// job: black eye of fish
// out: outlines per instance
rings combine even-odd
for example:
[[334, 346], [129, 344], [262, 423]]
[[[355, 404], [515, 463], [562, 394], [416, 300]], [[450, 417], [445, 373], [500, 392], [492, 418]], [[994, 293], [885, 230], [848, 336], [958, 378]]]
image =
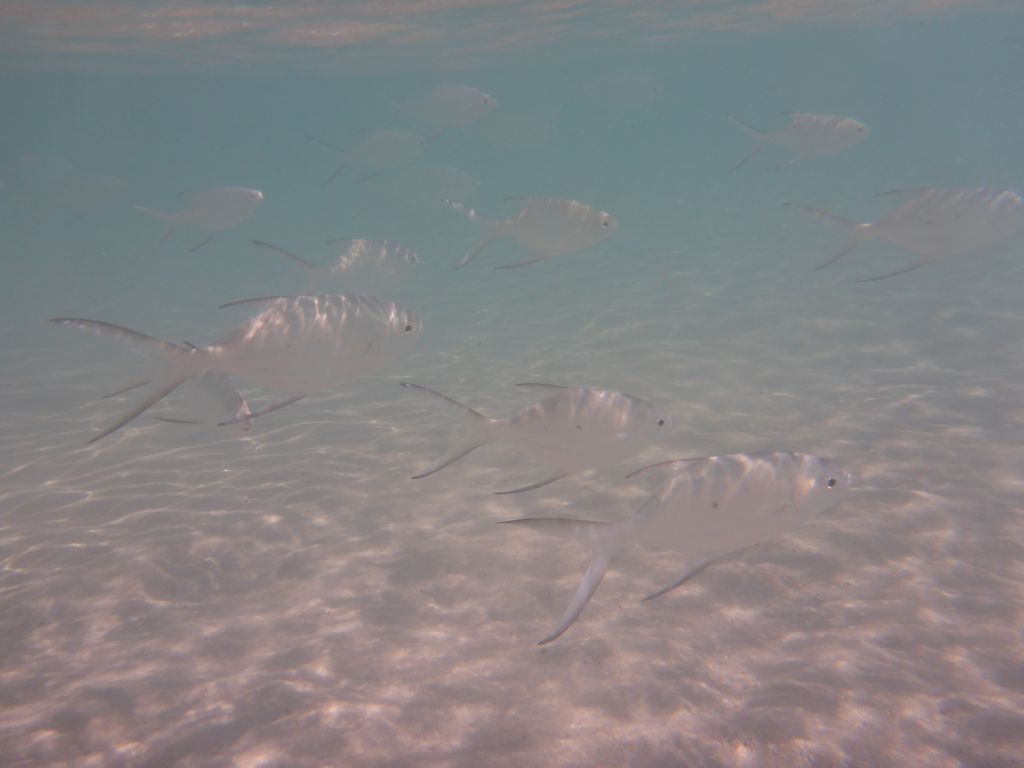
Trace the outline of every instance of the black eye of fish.
[[659, 426], [663, 426], [665, 422], [665, 420], [664, 419], [660, 419], [657, 421], [657, 425]]
[[411, 324], [407, 324], [404, 328], [405, 332], [410, 332], [413, 330], [413, 326]]
[[837, 482], [835, 478], [830, 478], [827, 482], [827, 487], [829, 488], [833, 488], [836, 484]]

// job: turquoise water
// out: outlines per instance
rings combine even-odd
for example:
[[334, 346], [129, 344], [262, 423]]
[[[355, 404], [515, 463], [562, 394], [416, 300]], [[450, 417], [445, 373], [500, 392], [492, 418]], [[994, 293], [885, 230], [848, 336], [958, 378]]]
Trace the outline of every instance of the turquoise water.
[[[0, 254], [0, 765], [209, 766], [531, 765], [1008, 766], [1024, 761], [1024, 484], [1021, 236], [881, 282], [857, 282], [914, 263], [915, 256], [876, 240], [818, 271], [844, 244], [844, 230], [781, 205], [795, 201], [868, 222], [898, 206], [889, 189], [986, 186], [1024, 191], [1024, 14], [1014, 2], [753, 1], [740, 3], [294, 4], [14, 4], [0, 10]], [[416, 349], [382, 370], [253, 421], [251, 430], [158, 421], [197, 416], [196, 393], [186, 386], [112, 436], [86, 445], [133, 402], [102, 396], [147, 377], [148, 367], [119, 344], [47, 323], [54, 316], [114, 322], [172, 342], [211, 343], [255, 312], [225, 301], [308, 291], [309, 274], [250, 240], [269, 242], [325, 266], [339, 253], [338, 237], [392, 239], [417, 251], [417, 265], [385, 295], [423, 319]], [[859, 486], [821, 519], [714, 566], [667, 597], [639, 602], [686, 570], [677, 554], [634, 548], [616, 562], [578, 621], [557, 642], [538, 648], [578, 584], [589, 557], [584, 547], [495, 523], [536, 515], [623, 520], [657, 487], [657, 478], [627, 472], [668, 458], [789, 449], [839, 458]], [[546, 467], [510, 446], [489, 445], [430, 478], [411, 480], [442, 452], [456, 417], [398, 384], [428, 385], [496, 418], [534, 402], [523, 380], [608, 388], [641, 395], [672, 414], [672, 431], [630, 461], [511, 497], [491, 493], [540, 479]], [[453, 269], [485, 232], [444, 202], [452, 199], [495, 218], [513, 217], [525, 196], [569, 198], [614, 214], [620, 226], [607, 240], [515, 271], [492, 268], [529, 257], [520, 243], [501, 238], [463, 269]], [[728, 118], [780, 130], [792, 111], [851, 116], [871, 127], [867, 139], [834, 155], [803, 159], [772, 145], [730, 174], [755, 142]], [[260, 189], [265, 199], [250, 217], [190, 253], [210, 232], [185, 223], [159, 245], [165, 223], [135, 208], [182, 211], [192, 191], [226, 186]], [[471, 86], [493, 97], [493, 111], [453, 128], [421, 103], [442, 86]], [[352, 151], [383, 130], [409, 131], [426, 139], [407, 161]], [[254, 409], [282, 396], [237, 378]]]

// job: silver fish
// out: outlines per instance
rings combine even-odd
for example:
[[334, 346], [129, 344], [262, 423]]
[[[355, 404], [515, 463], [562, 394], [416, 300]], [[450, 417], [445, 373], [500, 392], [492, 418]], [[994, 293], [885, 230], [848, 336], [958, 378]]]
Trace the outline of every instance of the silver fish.
[[139, 403], [89, 442], [108, 436], [153, 406], [185, 381], [199, 377], [212, 370], [246, 379], [254, 384], [290, 393], [286, 399], [224, 423], [230, 423], [263, 415], [315, 393], [333, 389], [346, 381], [375, 372], [411, 348], [422, 327], [418, 317], [393, 303], [366, 296], [330, 295], [322, 296], [272, 297], [244, 300], [225, 305], [264, 304], [267, 308], [210, 346], [177, 345], [129, 329], [101, 321], [73, 318], [54, 318], [52, 322], [118, 338], [154, 359], [156, 369]]
[[220, 187], [185, 194], [186, 208], [176, 213], [166, 213], [139, 206], [134, 206], [138, 210], [167, 221], [167, 226], [157, 245], [156, 250], [160, 249], [176, 228], [183, 225], [204, 229], [209, 233], [206, 238], [191, 248], [190, 252], [197, 251], [205, 245], [218, 233], [235, 226], [251, 217], [259, 204], [263, 202], [264, 196], [260, 190], [237, 187]]
[[584, 542], [592, 549], [591, 561], [557, 628], [538, 643], [545, 644], [557, 639], [572, 625], [596, 590], [615, 555], [630, 544], [680, 551], [692, 566], [672, 584], [645, 597], [648, 601], [677, 587], [720, 559], [786, 533], [838, 504], [853, 481], [852, 475], [829, 459], [802, 453], [766, 452], [664, 462], [654, 467], [668, 466], [675, 471], [632, 517], [615, 523], [557, 518], [529, 518], [506, 521], [545, 533]]
[[523, 267], [551, 257], [578, 251], [600, 242], [615, 232], [620, 224], [615, 217], [581, 202], [563, 199], [526, 197], [508, 199], [522, 202], [523, 208], [513, 217], [506, 220], [494, 220], [458, 202], [447, 201], [449, 205], [469, 218], [484, 225], [488, 235], [460, 261], [456, 268], [461, 268], [478, 255], [495, 239], [506, 236], [513, 237], [534, 254], [527, 260], [497, 267], [503, 269]]
[[253, 244], [281, 255], [303, 266], [311, 274], [313, 281], [310, 292], [319, 287], [321, 281], [337, 281], [343, 284], [345, 291], [351, 294], [385, 295], [404, 279], [419, 260], [417, 254], [409, 248], [389, 240], [379, 241], [374, 240], [343, 238], [329, 241], [328, 245], [344, 242], [348, 244], [333, 264], [325, 267], [318, 266], [280, 247], [262, 241], [252, 240]]
[[847, 243], [839, 253], [818, 268], [824, 268], [847, 254], [865, 240], [880, 239], [918, 256], [919, 260], [907, 267], [861, 281], [869, 282], [909, 272], [941, 258], [967, 255], [998, 245], [1024, 229], [1024, 200], [1016, 192], [989, 187], [975, 188], [937, 188], [896, 190], [882, 194], [909, 194], [907, 201], [876, 222], [857, 222], [837, 216], [818, 208], [796, 203], [785, 203], [819, 219], [827, 219], [841, 225], [847, 235]]
[[401, 130], [384, 130], [371, 133], [361, 139], [352, 147], [344, 148], [310, 136], [307, 139], [339, 152], [341, 156], [339, 164], [334, 172], [326, 181], [325, 185], [332, 183], [346, 170], [353, 172], [356, 176], [354, 183], [360, 183], [411, 164], [415, 161], [427, 139], [414, 133]]
[[731, 169], [730, 174], [742, 166], [767, 145], [778, 144], [797, 156], [795, 161], [837, 154], [865, 140], [870, 132], [869, 127], [856, 119], [836, 115], [805, 113], [791, 113], [789, 124], [776, 131], [768, 132], [757, 129], [733, 117], [729, 117], [734, 123], [743, 129], [757, 141], [757, 146]]
[[484, 118], [496, 109], [497, 101], [489, 94], [472, 86], [445, 85], [431, 88], [407, 108], [412, 114], [438, 128], [463, 128]]
[[518, 493], [542, 487], [577, 472], [610, 466], [634, 455], [652, 443], [657, 433], [670, 424], [670, 419], [647, 400], [618, 392], [534, 383], [523, 383], [516, 386], [539, 389], [548, 393], [547, 397], [506, 419], [492, 419], [438, 392], [416, 384], [403, 383], [403, 386], [428, 393], [457, 410], [463, 420], [460, 431], [451, 445], [429, 468], [412, 477], [418, 479], [434, 474], [486, 443], [500, 441], [509, 442], [550, 468], [552, 474], [535, 483], [503, 493]]

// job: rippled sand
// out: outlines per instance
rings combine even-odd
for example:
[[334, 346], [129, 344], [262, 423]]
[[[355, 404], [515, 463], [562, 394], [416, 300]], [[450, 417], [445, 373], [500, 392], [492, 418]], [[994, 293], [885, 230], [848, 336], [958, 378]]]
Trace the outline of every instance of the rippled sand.
[[[425, 318], [423, 345], [397, 370], [257, 420], [250, 435], [162, 423], [148, 416], [93, 447], [84, 443], [126, 403], [99, 396], [132, 380], [136, 370], [110, 343], [39, 324], [5, 335], [0, 358], [0, 759], [5, 765], [260, 766], [501, 766], [505, 765], [1010, 766], [1024, 760], [1024, 484], [1021, 271], [1010, 258], [990, 261], [988, 274], [954, 262], [867, 287], [853, 282], [871, 257], [818, 273], [810, 268], [822, 254], [809, 250], [778, 257], [683, 253], [650, 256], [643, 270], [609, 254], [581, 255], [515, 274], [435, 270], [432, 284], [402, 298]], [[858, 475], [862, 487], [840, 508], [799, 532], [714, 567], [663, 599], [641, 604], [642, 595], [673, 580], [686, 566], [671, 554], [634, 550], [618, 560], [584, 613], [563, 638], [541, 649], [534, 644], [556, 624], [588, 558], [573, 544], [494, 524], [521, 515], [570, 515], [611, 520], [630, 514], [658, 480], [622, 476], [642, 463], [677, 456], [775, 448], [835, 455]], [[628, 467], [566, 479], [535, 493], [499, 498], [490, 492], [534, 480], [544, 472], [509, 450], [491, 445], [422, 482], [408, 478], [435, 458], [448, 434], [449, 414], [397, 385], [406, 379], [435, 387], [491, 415], [505, 415], [531, 399], [511, 385], [522, 380], [614, 387], [664, 403], [675, 415], [675, 433]], [[593, 265], [601, 278], [579, 294], [576, 272]], [[205, 340], [182, 312], [180, 337]], [[175, 397], [155, 413], [183, 413]]]

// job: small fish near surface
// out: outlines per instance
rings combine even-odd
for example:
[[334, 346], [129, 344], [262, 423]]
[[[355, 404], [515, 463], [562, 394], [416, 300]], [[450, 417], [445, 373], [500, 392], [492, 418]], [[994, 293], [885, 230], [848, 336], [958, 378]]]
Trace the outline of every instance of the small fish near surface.
[[158, 252], [170, 236], [178, 227], [187, 226], [204, 230], [209, 234], [206, 238], [189, 249], [192, 253], [206, 245], [218, 233], [231, 228], [250, 218], [265, 198], [260, 190], [237, 187], [219, 187], [183, 194], [187, 204], [184, 209], [176, 213], [166, 213], [139, 206], [134, 206], [138, 210], [166, 221], [167, 226], [155, 249]]
[[496, 109], [497, 101], [493, 96], [475, 87], [462, 85], [441, 85], [429, 89], [403, 108], [414, 116], [439, 129], [464, 128], [484, 118]]
[[390, 240], [376, 240], [342, 238], [328, 241], [327, 246], [345, 242], [347, 246], [334, 263], [323, 268], [282, 248], [262, 241], [252, 240], [253, 245], [279, 254], [299, 264], [309, 272], [312, 278], [311, 293], [315, 292], [323, 281], [338, 282], [348, 294], [385, 295], [406, 278], [419, 259], [416, 253], [408, 248]]
[[613, 558], [630, 544], [682, 552], [690, 567], [675, 582], [643, 598], [647, 601], [675, 589], [714, 563], [747, 548], [789, 532], [840, 503], [854, 478], [832, 460], [802, 453], [766, 452], [664, 462], [640, 471], [663, 467], [673, 470], [670, 476], [633, 516], [616, 523], [558, 518], [525, 518], [505, 522], [583, 543], [591, 548], [591, 561], [557, 628], [538, 642], [543, 645], [557, 639], [571, 626], [594, 594]]
[[863, 141], [870, 133], [869, 126], [855, 119], [836, 115], [805, 113], [791, 113], [789, 122], [785, 127], [773, 132], [759, 130], [733, 117], [729, 118], [757, 141], [755, 148], [730, 169], [730, 173], [736, 171], [768, 145], [775, 144], [782, 146], [796, 156], [791, 162], [837, 154]]
[[920, 257], [917, 261], [904, 268], [860, 281], [871, 282], [906, 273], [942, 258], [968, 255], [999, 245], [1024, 230], [1024, 199], [1014, 191], [988, 187], [974, 188], [934, 188], [895, 190], [880, 195], [907, 195], [907, 201], [876, 222], [859, 222], [840, 217], [819, 208], [797, 203], [785, 203], [817, 219], [827, 219], [841, 226], [847, 234], [847, 243], [836, 255], [817, 268], [827, 267], [849, 253], [861, 243], [873, 239], [882, 240]]
[[508, 199], [521, 202], [523, 207], [514, 217], [504, 220], [494, 220], [458, 202], [447, 201], [451, 207], [467, 216], [471, 220], [483, 224], [488, 235], [460, 261], [456, 268], [461, 268], [477, 256], [495, 239], [507, 236], [516, 240], [534, 254], [530, 259], [496, 268], [507, 269], [523, 267], [551, 257], [575, 252], [591, 246], [607, 238], [617, 230], [619, 223], [614, 216], [577, 201], [554, 198], [527, 197]]
[[547, 467], [549, 474], [541, 480], [501, 494], [522, 492], [537, 489], [577, 472], [611, 466], [638, 453], [652, 443], [661, 431], [669, 429], [670, 419], [651, 403], [641, 398], [613, 391], [524, 382], [516, 386], [537, 389], [546, 393], [545, 399], [526, 407], [510, 418], [492, 419], [438, 392], [416, 384], [402, 383], [405, 387], [425, 392], [457, 411], [461, 419], [460, 428], [446, 451], [427, 469], [413, 476], [416, 480], [434, 474], [488, 442], [509, 442]]
[[411, 349], [422, 328], [418, 317], [395, 304], [371, 297], [342, 295], [270, 297], [243, 300], [224, 305], [264, 305], [265, 309], [221, 338], [220, 342], [204, 347], [166, 342], [112, 323], [78, 318], [54, 318], [52, 322], [119, 339], [154, 360], [154, 370], [137, 404], [89, 442], [95, 442], [135, 419], [188, 380], [204, 376], [210, 371], [237, 376], [256, 385], [288, 393], [288, 397], [255, 412], [245, 412], [222, 423], [235, 423], [267, 414], [315, 393], [332, 390], [347, 381], [374, 373]]

